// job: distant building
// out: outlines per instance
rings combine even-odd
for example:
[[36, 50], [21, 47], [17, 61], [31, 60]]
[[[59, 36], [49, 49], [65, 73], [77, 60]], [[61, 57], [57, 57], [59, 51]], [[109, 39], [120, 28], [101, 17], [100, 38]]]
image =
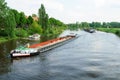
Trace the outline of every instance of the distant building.
[[32, 17], [34, 21], [38, 21], [39, 18], [36, 16], [37, 17]]
[[[34, 21], [38, 21], [40, 19], [36, 16], [32, 17]], [[28, 18], [28, 16], [25, 17]]]

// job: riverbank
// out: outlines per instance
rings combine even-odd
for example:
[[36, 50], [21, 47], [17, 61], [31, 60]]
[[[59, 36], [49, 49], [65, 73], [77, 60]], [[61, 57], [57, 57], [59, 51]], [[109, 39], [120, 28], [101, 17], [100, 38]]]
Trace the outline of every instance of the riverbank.
[[0, 35], [0, 43], [3, 43], [11, 40], [18, 39], [21, 37], [10, 38], [8, 37], [1, 37]]
[[97, 28], [97, 30], [109, 33], [113, 33], [117, 35], [118, 36], [120, 36], [120, 28]]
[[7, 37], [0, 37], [0, 43], [2, 43], [8, 41]]
[[[57, 31], [59, 32], [54, 33], [56, 32], [49, 34], [51, 33], [47, 33], [41, 34], [41, 38], [43, 38], [45, 39], [41, 39], [44, 41], [49, 40], [44, 37], [46, 37], [51, 39], [55, 38], [63, 32], [64, 31]], [[23, 39], [27, 39], [28, 38], [30, 34], [26, 36], [19, 36], [21, 37], [16, 36], [15, 38], [11, 38], [6, 36], [0, 36], [0, 43], [2, 43], [12, 40], [17, 39], [21, 39], [19, 38]]]

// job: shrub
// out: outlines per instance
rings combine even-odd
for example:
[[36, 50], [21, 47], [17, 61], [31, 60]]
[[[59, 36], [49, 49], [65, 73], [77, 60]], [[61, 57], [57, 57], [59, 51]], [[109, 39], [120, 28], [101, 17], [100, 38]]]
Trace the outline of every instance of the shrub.
[[8, 36], [6, 32], [4, 31], [6, 30], [0, 30], [0, 36]]
[[42, 33], [42, 29], [40, 25], [35, 21], [34, 21], [29, 28], [29, 34], [33, 34], [36, 33], [41, 34]]
[[15, 30], [15, 32], [16, 36], [21, 37], [27, 37], [28, 36], [28, 32], [25, 30], [21, 28], [19, 28]]
[[118, 30], [114, 33], [119, 36], [120, 36], [120, 30]]

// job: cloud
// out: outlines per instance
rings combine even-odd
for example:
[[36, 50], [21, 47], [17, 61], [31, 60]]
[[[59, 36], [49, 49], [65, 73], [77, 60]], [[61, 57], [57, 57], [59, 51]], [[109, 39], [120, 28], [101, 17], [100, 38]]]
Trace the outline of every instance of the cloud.
[[120, 6], [120, 0], [6, 0], [6, 1], [10, 7], [19, 11], [21, 11], [25, 12], [26, 15], [31, 15], [33, 13], [38, 14], [38, 9], [40, 8], [41, 4], [44, 4], [46, 11], [49, 15], [51, 17], [53, 17], [62, 21], [66, 23], [70, 23], [78, 21], [86, 21], [90, 22], [95, 21], [120, 21], [119, 19], [120, 17], [120, 10], [119, 12]]
[[44, 5], [46, 9], [46, 10], [51, 11], [49, 10], [53, 10], [57, 12], [62, 12], [64, 8], [64, 7], [61, 3], [56, 1], [57, 0], [5, 0], [8, 2], [8, 6], [10, 6], [12, 8], [16, 9], [20, 11], [24, 11], [25, 13], [29, 15], [30, 14], [33, 12], [38, 13], [38, 9], [39, 9], [41, 4], [45, 4]]
[[107, 0], [94, 0], [95, 5], [97, 8], [102, 7], [105, 5], [106, 1]]
[[54, 10], [61, 12], [65, 9], [64, 8], [63, 4], [55, 0], [42, 0], [42, 2], [45, 6], [47, 9]]

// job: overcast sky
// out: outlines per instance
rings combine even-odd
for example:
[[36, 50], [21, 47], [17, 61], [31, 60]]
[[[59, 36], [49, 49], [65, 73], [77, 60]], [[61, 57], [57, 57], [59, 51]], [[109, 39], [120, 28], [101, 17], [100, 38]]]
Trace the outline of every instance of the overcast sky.
[[30, 15], [34, 13], [37, 14], [38, 14], [38, 10], [40, 7], [41, 3], [44, 4], [47, 14], [48, 12], [49, 17], [53, 17], [62, 21], [65, 23], [72, 23], [77, 21], [80, 22], [85, 22], [83, 21], [89, 22], [96, 21], [103, 22], [103, 21], [107, 22], [116, 21], [120, 22], [120, 0], [5, 0], [8, 4], [8, 6], [19, 11], [23, 11], [26, 15]]

